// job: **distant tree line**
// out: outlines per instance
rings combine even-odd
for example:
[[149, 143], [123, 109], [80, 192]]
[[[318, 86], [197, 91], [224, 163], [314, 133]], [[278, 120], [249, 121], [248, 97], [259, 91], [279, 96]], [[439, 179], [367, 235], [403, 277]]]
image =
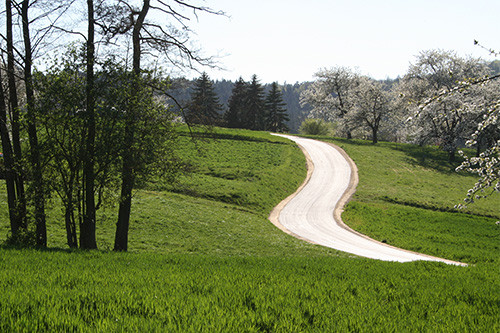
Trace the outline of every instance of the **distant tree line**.
[[[304, 120], [313, 117], [317, 117], [316, 113], [310, 113], [313, 106], [303, 99], [301, 95], [304, 91], [308, 90], [314, 82], [297, 82], [293, 84], [284, 83], [278, 86], [285, 104], [289, 119], [286, 123], [292, 133], [298, 133], [300, 127]], [[187, 105], [190, 101], [192, 92], [195, 86], [196, 80], [190, 80], [183, 78], [173, 78], [169, 93], [173, 96], [183, 105]], [[228, 80], [218, 80], [212, 81], [213, 89], [219, 100], [221, 107], [219, 114], [222, 118], [229, 106], [229, 100], [236, 82]], [[403, 141], [402, 137], [398, 137], [390, 134], [388, 129], [384, 122], [378, 134], [380, 135], [382, 140], [396, 140]], [[380, 83], [387, 89], [391, 89], [403, 79], [399, 77], [395, 79], [377, 80], [372, 80]], [[500, 60], [496, 60], [486, 64], [490, 71], [491, 75], [496, 75], [500, 73]], [[370, 134], [359, 127], [354, 133], [356, 137], [363, 138], [370, 138]], [[266, 95], [271, 89], [271, 84], [262, 84]], [[331, 135], [343, 135], [337, 132]]]
[[185, 120], [190, 123], [225, 126], [231, 128], [238, 128], [256, 130], [266, 130], [276, 132], [285, 132], [289, 130], [287, 123], [289, 119], [283, 97], [277, 83], [271, 84], [269, 92], [265, 95], [264, 88], [258, 80], [256, 75], [253, 75], [251, 82], [247, 83], [241, 78], [235, 83], [228, 101], [227, 109], [223, 112], [223, 105], [219, 102], [219, 98], [215, 91], [213, 82], [209, 78], [207, 74], [203, 73], [200, 78], [195, 81], [191, 93], [190, 99], [187, 105], [185, 113]]
[[[307, 105], [303, 106], [300, 103], [300, 94], [312, 83], [308, 82], [298, 83], [292, 84], [284, 84], [280, 85], [276, 83], [276, 90], [281, 96], [283, 103], [282, 107], [286, 110], [286, 114], [289, 119], [284, 121], [284, 123], [290, 132], [297, 133], [301, 123], [307, 116], [311, 108]], [[235, 82], [227, 80], [210, 81], [220, 106], [217, 111], [219, 115], [218, 124], [222, 126], [226, 126], [224, 123], [228, 115], [230, 100], [235, 92], [237, 96], [238, 92], [246, 88], [239, 87], [234, 91], [239, 80]], [[169, 94], [173, 97], [186, 109], [186, 114], [189, 113], [189, 107], [195, 90], [198, 84], [197, 82], [201, 77], [196, 80], [189, 80], [181, 78], [173, 78]], [[272, 90], [274, 84], [261, 84], [265, 98]], [[251, 85], [251, 82], [246, 82], [242, 79], [239, 85], [243, 82], [246, 86]], [[248, 128], [248, 126], [241, 125], [242, 128]], [[175, 103], [171, 102], [175, 108]]]

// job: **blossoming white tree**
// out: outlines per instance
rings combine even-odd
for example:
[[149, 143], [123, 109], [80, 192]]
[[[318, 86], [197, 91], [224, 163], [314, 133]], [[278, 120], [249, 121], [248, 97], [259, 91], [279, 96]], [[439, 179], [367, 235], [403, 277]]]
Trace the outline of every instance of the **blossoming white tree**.
[[378, 142], [379, 131], [384, 123], [390, 118], [393, 108], [393, 93], [390, 89], [385, 89], [383, 83], [374, 80], [367, 77], [360, 77], [357, 87], [354, 91], [354, 106], [352, 112], [346, 116], [352, 127], [362, 126], [370, 131], [373, 144]]
[[359, 74], [347, 67], [335, 67], [331, 69], [322, 69], [315, 74], [316, 80], [308, 89], [301, 94], [301, 105], [308, 104], [312, 106], [310, 117], [338, 123], [339, 128], [349, 140], [352, 136], [353, 124], [347, 121], [347, 115], [355, 108], [355, 92], [359, 84]]
[[464, 170], [478, 175], [479, 179], [475, 184], [468, 192], [463, 204], [456, 206], [460, 208], [472, 203], [477, 199], [484, 198], [496, 192], [500, 192], [500, 99], [499, 95], [500, 91], [500, 85], [499, 76], [490, 78], [486, 78], [480, 82], [464, 82], [459, 90], [461, 94], [466, 94], [471, 87], [475, 85], [480, 85], [487, 88], [491, 91], [496, 92], [495, 98], [485, 102], [478, 101], [470, 105], [465, 105], [464, 108], [475, 109], [483, 115], [483, 119], [479, 123], [476, 129], [466, 144], [471, 147], [480, 145], [480, 140], [487, 137], [487, 149], [474, 157], [468, 157], [461, 151], [459, 152], [464, 159], [463, 163], [457, 168], [457, 171]]
[[473, 131], [471, 124], [475, 125], [480, 121], [481, 111], [475, 107], [470, 107], [485, 98], [484, 89], [478, 86], [471, 86], [466, 93], [458, 93], [456, 88], [458, 83], [465, 80], [477, 80], [487, 74], [488, 70], [486, 65], [481, 59], [467, 58], [462, 58], [450, 51], [433, 50], [421, 52], [416, 61], [409, 69], [403, 80], [401, 87], [406, 98], [411, 104], [409, 112], [413, 116], [412, 120], [419, 130], [415, 135], [420, 143], [430, 143], [437, 144], [444, 150], [448, 152], [450, 161], [454, 160], [457, 147], [470, 136]]

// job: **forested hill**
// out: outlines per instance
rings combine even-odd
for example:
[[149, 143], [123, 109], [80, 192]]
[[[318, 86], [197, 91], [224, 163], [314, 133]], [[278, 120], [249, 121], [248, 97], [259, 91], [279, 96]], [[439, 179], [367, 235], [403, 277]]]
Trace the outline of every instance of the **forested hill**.
[[[310, 82], [297, 83], [293, 84], [289, 84], [279, 85], [281, 91], [283, 96], [283, 100], [286, 104], [288, 113], [290, 120], [287, 124], [291, 132], [297, 132], [301, 123], [311, 110], [307, 107], [300, 107], [300, 93], [309, 87]], [[170, 94], [184, 107], [190, 99], [191, 92], [194, 84], [194, 80], [189, 80], [182, 78], [172, 80], [171, 89], [167, 92]], [[214, 89], [218, 97], [220, 102], [223, 106], [223, 113], [228, 109], [228, 102], [231, 96], [234, 85], [234, 82], [226, 80], [218, 80], [213, 82]], [[271, 84], [262, 84], [267, 95], [271, 87]]]

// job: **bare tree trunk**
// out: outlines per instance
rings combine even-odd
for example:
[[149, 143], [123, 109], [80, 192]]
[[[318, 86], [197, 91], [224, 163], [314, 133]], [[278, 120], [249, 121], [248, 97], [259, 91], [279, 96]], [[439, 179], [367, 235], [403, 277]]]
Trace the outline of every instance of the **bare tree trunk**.
[[37, 246], [46, 247], [47, 241], [45, 207], [45, 187], [43, 179], [42, 167], [40, 160], [40, 150], [37, 133], [36, 122], [36, 116], [34, 110], [34, 97], [32, 75], [32, 53], [29, 26], [30, 21], [28, 16], [29, 4], [29, 0], [23, 0], [21, 9], [23, 32], [25, 51], [24, 75], [26, 91], [27, 113], [27, 123], [30, 148], [31, 162], [33, 170], [34, 196], [36, 239]]
[[115, 251], [127, 251], [128, 247], [128, 236], [131, 206], [132, 189], [133, 189], [135, 178], [134, 172], [135, 158], [133, 151], [133, 147], [137, 114], [139, 94], [141, 69], [140, 65], [141, 55], [140, 34], [146, 16], [150, 6], [150, 0], [143, 0], [143, 5], [133, 29], [133, 81], [131, 87], [130, 101], [131, 101], [127, 116], [125, 131], [125, 141], [123, 159], [122, 180], [122, 184], [118, 217], [114, 248]]
[[[7, 109], [3, 86], [0, 86], [0, 136], [2, 144], [5, 175], [7, 190], [7, 196], [9, 215], [11, 230], [12, 235], [16, 235], [20, 227], [16, 202], [16, 193], [13, 169], [13, 152], [7, 125]], [[1, 71], [0, 73], [0, 85], [2, 82]]]
[[67, 243], [70, 248], [77, 248], [78, 244], [77, 242], [76, 225], [74, 218], [73, 194], [73, 190], [72, 186], [68, 189], [67, 200], [68, 200], [65, 209], [65, 223], [67, 238]]
[[94, 29], [94, 4], [93, 0], [87, 0], [88, 14], [88, 28], [86, 64], [86, 115], [87, 127], [86, 148], [84, 154], [84, 166], [83, 173], [85, 193], [84, 192], [83, 219], [80, 229], [80, 247], [86, 249], [97, 249], [96, 236], [96, 215], [94, 191], [95, 176], [94, 172], [95, 138], [95, 106], [94, 83], [94, 64], [95, 60]]
[[375, 126], [373, 126], [372, 129], [372, 143], [374, 144], [378, 143], [378, 128]]
[[21, 227], [27, 229], [26, 206], [26, 200], [23, 175], [21, 163], [22, 155], [20, 140], [20, 132], [19, 109], [15, 73], [14, 58], [13, 35], [12, 12], [12, 4], [11, 0], [6, 0], [6, 19], [7, 55], [7, 72], [9, 92], [9, 100], [12, 117], [11, 118], [11, 123], [13, 154], [12, 176], [15, 183], [15, 187], [16, 191], [15, 195], [16, 209], [16, 223]]
[[455, 162], [455, 149], [450, 150], [452, 149], [450, 149], [448, 152], [448, 161], [451, 162]]

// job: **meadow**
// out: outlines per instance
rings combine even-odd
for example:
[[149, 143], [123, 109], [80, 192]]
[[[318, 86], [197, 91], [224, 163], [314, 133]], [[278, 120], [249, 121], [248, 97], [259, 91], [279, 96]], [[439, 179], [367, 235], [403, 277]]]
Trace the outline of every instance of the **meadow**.
[[[471, 264], [466, 268], [431, 262], [391, 263], [361, 258], [301, 241], [281, 232], [266, 219], [270, 210], [300, 184], [305, 176], [305, 160], [300, 150], [291, 142], [259, 132], [216, 129], [215, 137], [193, 142], [183, 129], [179, 154], [189, 163], [190, 172], [171, 185], [157, 180], [142, 186], [134, 195], [129, 253], [111, 253], [115, 210], [110, 207], [100, 213], [98, 228], [99, 251], [70, 251], [66, 249], [60, 209], [55, 199], [52, 203], [49, 218], [49, 250], [0, 248], [0, 331], [85, 331], [268, 332], [337, 331], [371, 332], [384, 331], [500, 331], [500, 228], [494, 224], [499, 218], [499, 197], [494, 197], [470, 206], [467, 212], [454, 212], [453, 207], [473, 183], [474, 177], [453, 172], [453, 166], [444, 161], [444, 155], [435, 148], [386, 143], [374, 145], [364, 141], [332, 140], [347, 151], [358, 165], [360, 177], [358, 190], [343, 215], [344, 221], [355, 229], [390, 244]], [[5, 239], [8, 228], [4, 188], [0, 192], [0, 241]]]

